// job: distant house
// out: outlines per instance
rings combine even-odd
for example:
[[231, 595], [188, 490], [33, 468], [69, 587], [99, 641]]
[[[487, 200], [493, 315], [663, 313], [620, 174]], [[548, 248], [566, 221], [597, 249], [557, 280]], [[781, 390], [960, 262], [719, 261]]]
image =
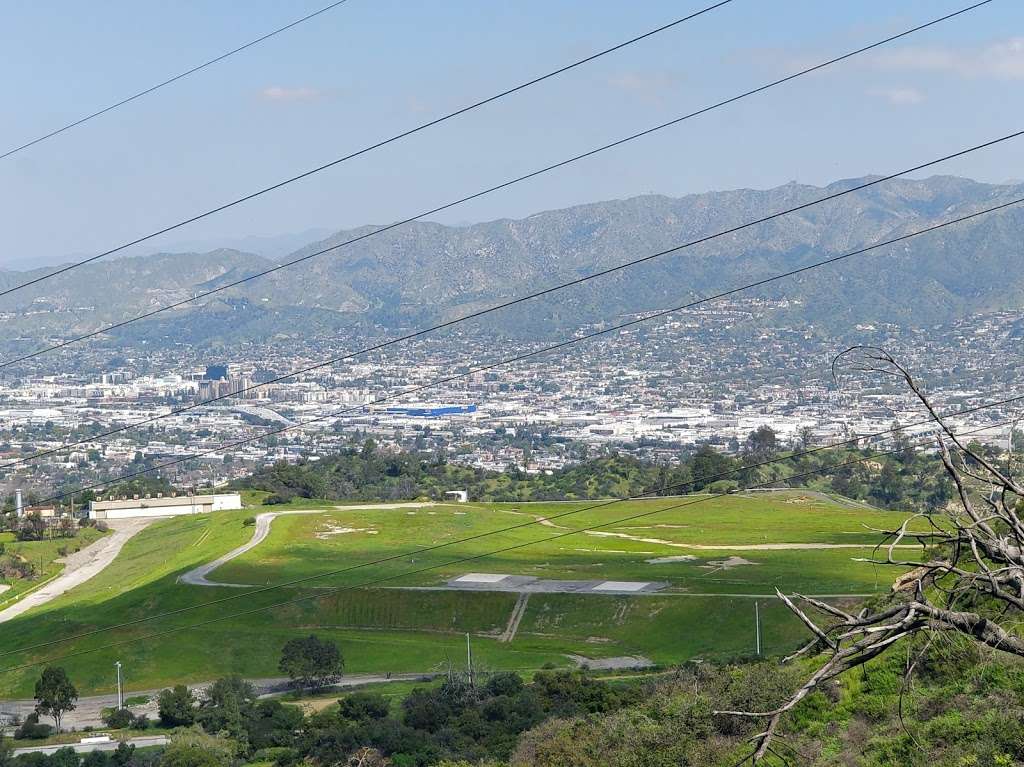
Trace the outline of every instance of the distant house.
[[59, 515], [56, 508], [52, 507], [47, 507], [29, 506], [24, 511], [24, 515], [35, 515], [42, 519], [52, 519], [58, 517]]
[[95, 520], [105, 520], [150, 517], [165, 517], [208, 513], [216, 511], [238, 509], [242, 508], [240, 494], [190, 495], [165, 497], [161, 496], [141, 498], [97, 500], [90, 502], [89, 517]]

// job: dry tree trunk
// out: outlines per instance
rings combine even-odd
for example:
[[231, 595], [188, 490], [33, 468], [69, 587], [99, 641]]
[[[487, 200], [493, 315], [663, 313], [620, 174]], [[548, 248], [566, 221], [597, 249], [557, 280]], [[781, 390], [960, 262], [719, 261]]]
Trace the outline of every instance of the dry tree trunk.
[[[886, 605], [854, 615], [801, 594], [777, 595], [814, 635], [812, 641], [782, 661], [820, 650], [826, 660], [779, 708], [765, 712], [719, 711], [715, 714], [764, 719], [767, 726], [752, 738], [752, 751], [742, 762], [756, 763], [770, 753], [782, 718], [818, 686], [882, 654], [898, 642], [920, 633], [951, 631], [990, 648], [1024, 657], [1024, 641], [1003, 627], [1008, 615], [1024, 609], [1024, 526], [1020, 518], [1024, 485], [965, 443], [939, 415], [913, 377], [884, 350], [871, 347], [855, 347], [838, 356], [834, 365], [847, 361], [853, 370], [883, 374], [903, 381], [936, 423], [938, 448], [945, 471], [955, 485], [957, 500], [941, 517], [915, 513], [896, 530], [878, 530], [883, 542], [875, 549], [885, 556], [861, 560], [910, 570], [897, 577]], [[896, 546], [907, 539], [921, 543], [922, 555], [914, 560], [895, 556]], [[992, 617], [961, 609], [958, 604], [992, 603], [1002, 609]], [[986, 498], [970, 491], [980, 486], [992, 489]], [[914, 521], [928, 525], [926, 533], [910, 529]]]

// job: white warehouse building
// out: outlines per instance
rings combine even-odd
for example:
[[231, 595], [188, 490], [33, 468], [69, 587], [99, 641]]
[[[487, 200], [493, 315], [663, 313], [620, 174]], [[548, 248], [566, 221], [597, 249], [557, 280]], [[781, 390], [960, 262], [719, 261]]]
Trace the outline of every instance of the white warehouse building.
[[225, 510], [242, 509], [240, 494], [226, 494], [194, 495], [124, 499], [98, 500], [90, 502], [89, 517], [95, 520], [109, 520], [148, 517], [165, 517], [207, 513]]

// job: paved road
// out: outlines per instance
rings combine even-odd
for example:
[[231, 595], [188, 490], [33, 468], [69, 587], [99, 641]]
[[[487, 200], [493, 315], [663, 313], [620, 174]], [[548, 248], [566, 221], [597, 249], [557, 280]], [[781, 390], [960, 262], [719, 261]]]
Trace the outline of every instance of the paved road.
[[177, 582], [198, 586], [215, 587], [252, 588], [252, 584], [222, 583], [209, 580], [207, 576], [215, 570], [230, 561], [244, 554], [259, 545], [269, 534], [273, 520], [278, 516], [300, 514], [320, 514], [325, 510], [310, 510], [308, 511], [271, 512], [262, 513], [256, 516], [256, 522], [252, 538], [246, 543], [212, 561], [197, 567], [179, 577]]
[[109, 565], [116, 557], [126, 542], [154, 520], [154, 518], [114, 520], [109, 523], [113, 533], [99, 540], [64, 559], [65, 566], [62, 573], [44, 586], [30, 593], [14, 604], [0, 612], [0, 623], [8, 621], [32, 609], [48, 602], [94, 577]]
[[382, 510], [415, 509], [437, 505], [431, 502], [413, 502], [411, 503], [390, 503], [337, 506], [328, 509], [276, 512], [265, 512], [257, 515], [253, 536], [248, 542], [212, 561], [197, 567], [179, 577], [178, 582], [190, 585], [210, 587], [254, 588], [253, 584], [224, 583], [209, 580], [208, 576], [219, 567], [251, 550], [264, 541], [269, 534], [273, 520], [278, 516], [304, 514], [321, 514], [334, 510]]
[[[638, 597], [722, 598], [737, 598], [777, 600], [778, 596], [774, 593], [723, 593], [664, 591], [610, 591], [600, 592], [586, 591], [586, 595], [619, 597], [623, 596]], [[522, 594], [527, 593], [522, 586], [513, 584], [507, 585], [497, 584], [480, 584], [469, 587], [454, 586], [449, 584], [434, 586], [398, 586], [384, 587], [389, 589], [411, 591], [479, 591]], [[879, 592], [871, 593], [842, 593], [806, 594], [805, 596], [820, 599], [858, 599], [877, 596]], [[579, 590], [571, 587], [563, 588], [555, 583], [540, 592], [536, 589], [528, 593], [563, 593], [580, 594]]]
[[[102, 727], [102, 713], [104, 709], [115, 707], [117, 702], [116, 694], [111, 694], [80, 697], [75, 710], [65, 713], [62, 723], [65, 729], [81, 729], [87, 726]], [[377, 683], [426, 680], [438, 675], [434, 672], [417, 673], [375, 674], [357, 674], [347, 675], [329, 689], [341, 689]], [[157, 697], [159, 688], [139, 691], [125, 691], [125, 698], [144, 697], [149, 698], [146, 703], [128, 707], [133, 714], [144, 714], [155, 721], [158, 715]], [[291, 690], [291, 681], [285, 677], [249, 679], [261, 696], [272, 696]], [[16, 716], [22, 719], [34, 711], [36, 700], [21, 699], [17, 700], [0, 701], [0, 719]], [[201, 696], [211, 682], [203, 682], [189, 685], [190, 689]], [[43, 716], [42, 721], [53, 724]]]
[[[19, 748], [13, 750], [13, 756], [24, 754], [35, 753], [52, 754], [63, 748], [71, 747], [76, 753], [88, 753], [92, 751], [115, 751], [120, 743], [117, 739], [104, 743], [93, 743], [87, 744], [77, 743]], [[141, 748], [167, 745], [168, 737], [162, 736], [146, 736], [125, 740], [129, 744]], [[83, 737], [88, 736], [83, 733]]]

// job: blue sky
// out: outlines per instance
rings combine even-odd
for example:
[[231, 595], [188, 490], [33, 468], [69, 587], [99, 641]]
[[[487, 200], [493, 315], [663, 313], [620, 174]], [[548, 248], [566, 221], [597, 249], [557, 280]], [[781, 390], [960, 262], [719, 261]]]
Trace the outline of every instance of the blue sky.
[[[72, 255], [89, 255], [334, 158], [695, 10], [702, 2], [533, 0], [505, 4], [488, 0], [350, 0], [347, 4], [177, 84], [0, 162], [0, 264], [50, 264]], [[153, 250], [192, 240], [215, 246], [248, 235], [270, 235], [389, 222], [635, 131], [967, 4], [944, 1], [737, 0], [719, 10], [512, 97], [156, 241]], [[896, 169], [1024, 127], [1024, 6], [1015, 0], [1000, 0], [880, 51], [439, 216], [447, 224], [526, 215], [546, 209], [649, 192], [677, 195], [714, 189], [774, 186], [792, 180], [813, 184]], [[0, 35], [5, 65], [0, 72], [0, 147], [9, 148], [319, 7], [325, 0], [227, 2], [124, 0], [88, 2], [9, 3]], [[946, 166], [943, 171], [993, 181], [1024, 177], [1024, 139]]]

